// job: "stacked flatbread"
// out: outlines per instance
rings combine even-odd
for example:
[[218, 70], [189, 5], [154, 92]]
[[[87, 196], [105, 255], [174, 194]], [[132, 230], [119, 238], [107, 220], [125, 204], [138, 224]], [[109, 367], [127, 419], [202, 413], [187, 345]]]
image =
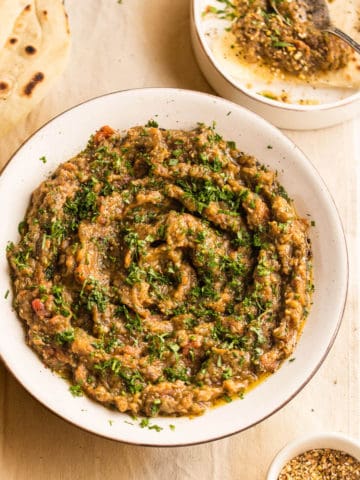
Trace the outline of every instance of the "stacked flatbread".
[[60, 76], [66, 65], [70, 44], [70, 34], [67, 17], [62, 0], [0, 0], [0, 136], [13, 127], [32, 110], [37, 103], [45, 96], [54, 80]]

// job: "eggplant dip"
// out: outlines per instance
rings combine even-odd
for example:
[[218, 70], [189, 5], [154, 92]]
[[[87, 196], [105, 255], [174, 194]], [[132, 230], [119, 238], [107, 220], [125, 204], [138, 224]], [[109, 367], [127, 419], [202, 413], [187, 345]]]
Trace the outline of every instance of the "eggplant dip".
[[276, 11], [271, 5], [269, 0], [235, 0], [231, 3], [225, 2], [225, 10], [218, 10], [211, 8], [210, 12], [217, 13], [231, 20], [230, 30], [234, 36], [234, 43], [231, 47], [236, 49], [239, 56], [249, 63], [265, 64], [273, 71], [280, 71], [303, 78], [313, 75], [331, 72], [341, 69], [347, 65], [352, 53], [352, 48], [335, 36], [317, 29], [312, 23], [311, 12], [306, 0], [275, 0]]
[[14, 291], [14, 307], [26, 326], [27, 341], [47, 366], [70, 380], [73, 392], [86, 394], [99, 402], [123, 412], [147, 415], [198, 415], [212, 405], [240, 397], [253, 384], [274, 371], [292, 354], [309, 308], [312, 287], [311, 256], [307, 222], [296, 214], [293, 204], [273, 172], [236, 148], [235, 142], [227, 142], [211, 127], [200, 124], [192, 131], [158, 129], [156, 122], [151, 121], [145, 126], [131, 128], [123, 136], [106, 125], [93, 135], [84, 151], [62, 165], [34, 191], [25, 219], [19, 226], [21, 238], [17, 245], [10, 243], [7, 249]]

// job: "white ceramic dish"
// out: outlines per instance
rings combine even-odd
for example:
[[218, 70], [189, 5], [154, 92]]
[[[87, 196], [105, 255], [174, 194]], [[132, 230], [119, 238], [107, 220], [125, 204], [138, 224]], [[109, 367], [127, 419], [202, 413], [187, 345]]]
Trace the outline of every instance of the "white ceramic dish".
[[[194, 52], [202, 72], [216, 92], [226, 98], [242, 105], [257, 113], [280, 128], [293, 129], [317, 129], [340, 123], [349, 119], [360, 113], [360, 91], [355, 89], [339, 88], [315, 88], [310, 85], [293, 85], [283, 81], [274, 81], [270, 88], [262, 81], [249, 72], [248, 76], [243, 76], [244, 71], [239, 73], [236, 66], [236, 62], [224, 61], [224, 55], [219, 52], [219, 39], [230, 22], [222, 20], [213, 15], [202, 15], [207, 6], [211, 5], [219, 9], [224, 9], [224, 3], [214, 0], [191, 0], [191, 35]], [[285, 89], [291, 99], [303, 99], [313, 102], [319, 102], [319, 104], [309, 105], [301, 105], [296, 102], [292, 103], [285, 103], [267, 98], [257, 92], [266, 90], [281, 94]], [[349, 8], [344, 9], [344, 16]], [[249, 74], [252, 80], [249, 82]], [[225, 55], [228, 59], [230, 55]]]
[[278, 477], [284, 465], [293, 458], [309, 450], [327, 448], [342, 451], [349, 454], [359, 461], [360, 461], [360, 442], [353, 439], [341, 433], [321, 433], [309, 435], [296, 439], [287, 445], [276, 455], [267, 473], [267, 480], [278, 480]]
[[[221, 98], [196, 92], [171, 89], [147, 89], [113, 93], [86, 102], [60, 115], [37, 132], [16, 153], [0, 178], [0, 223], [2, 227], [0, 232], [0, 353], [5, 363], [22, 385], [37, 399], [58, 415], [87, 430], [115, 440], [144, 445], [182, 445], [199, 443], [223, 437], [248, 428], [275, 412], [293, 397], [311, 378], [326, 356], [334, 340], [340, 323], [347, 291], [347, 252], [341, 223], [329, 192], [314, 168], [299, 149], [277, 129], [253, 113]], [[296, 361], [285, 363], [278, 372], [245, 396], [244, 400], [239, 400], [209, 411], [199, 418], [161, 418], [151, 421], [164, 429], [160, 432], [141, 427], [127, 416], [110, 410], [84, 397], [74, 398], [69, 392], [66, 382], [44, 367], [32, 350], [25, 345], [23, 327], [11, 308], [11, 292], [6, 299], [3, 294], [10, 288], [9, 272], [4, 252], [8, 241], [18, 241], [17, 225], [23, 217], [32, 192], [42, 180], [62, 162], [79, 152], [85, 146], [90, 134], [106, 123], [120, 130], [145, 123], [152, 118], [165, 128], [192, 128], [200, 121], [209, 124], [215, 120], [217, 130], [227, 139], [235, 140], [241, 149], [254, 155], [263, 163], [278, 171], [281, 182], [295, 200], [300, 215], [310, 215], [317, 225], [311, 231], [315, 263], [314, 267], [316, 288], [313, 307], [303, 334], [295, 353]], [[45, 165], [38, 159], [43, 156], [48, 159]]]

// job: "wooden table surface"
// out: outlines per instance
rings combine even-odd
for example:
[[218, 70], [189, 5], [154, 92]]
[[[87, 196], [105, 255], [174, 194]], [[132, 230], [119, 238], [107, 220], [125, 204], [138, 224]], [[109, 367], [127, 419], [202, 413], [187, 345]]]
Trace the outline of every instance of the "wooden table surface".
[[[254, 428], [226, 439], [199, 446], [167, 449], [130, 446], [103, 439], [78, 429], [52, 414], [29, 395], [0, 363], [0, 480], [7, 480], [101, 480], [166, 480], [203, 480], [262, 480], [275, 453], [288, 441], [302, 434], [327, 430], [344, 432], [360, 438], [360, 387], [359, 280], [358, 229], [359, 209], [360, 117], [353, 121], [320, 131], [297, 131], [285, 132], [309, 157], [326, 182], [334, 198], [344, 225], [349, 250], [350, 282], [347, 304], [341, 328], [332, 350], [316, 375], [297, 397], [280, 411]], [[120, 4], [115, 0], [66, 0], [66, 5], [70, 18], [73, 40], [71, 59], [66, 72], [47, 97], [17, 129], [0, 140], [0, 168], [8, 161], [11, 155], [27, 137], [46, 121], [65, 109], [84, 100], [110, 91], [147, 86], [179, 87], [213, 93], [198, 69], [191, 48], [189, 37], [189, 0], [124, 0]]]

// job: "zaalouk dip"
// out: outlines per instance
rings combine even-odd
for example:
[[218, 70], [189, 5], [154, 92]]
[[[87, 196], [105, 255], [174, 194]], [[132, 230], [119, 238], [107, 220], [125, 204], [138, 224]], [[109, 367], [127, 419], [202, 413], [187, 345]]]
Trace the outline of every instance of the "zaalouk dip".
[[26, 325], [28, 343], [39, 355], [46, 365], [70, 379], [75, 392], [83, 392], [102, 403], [133, 414], [158, 415], [195, 415], [221, 400], [231, 401], [264, 375], [274, 372], [293, 351], [310, 303], [311, 273], [307, 221], [298, 217], [290, 200], [272, 172], [222, 138], [213, 128], [201, 124], [192, 131], [164, 130], [151, 121], [144, 127], [133, 127], [124, 136], [104, 126], [90, 140], [85, 150], [59, 167], [34, 193], [24, 222], [20, 224], [21, 241], [16, 245], [8, 244], [8, 258], [11, 266], [16, 310]]
[[239, 55], [248, 62], [268, 65], [273, 71], [278, 70], [305, 78], [310, 75], [333, 71], [343, 68], [348, 64], [352, 50], [348, 45], [335, 36], [317, 29], [312, 22], [311, 11], [306, 0], [273, 0], [276, 11], [269, 0], [233, 0], [233, 2], [224, 1], [225, 10], [217, 10], [210, 7], [210, 12], [217, 13], [221, 16], [233, 20], [230, 29], [234, 36], [236, 44], [232, 48], [237, 48]]

